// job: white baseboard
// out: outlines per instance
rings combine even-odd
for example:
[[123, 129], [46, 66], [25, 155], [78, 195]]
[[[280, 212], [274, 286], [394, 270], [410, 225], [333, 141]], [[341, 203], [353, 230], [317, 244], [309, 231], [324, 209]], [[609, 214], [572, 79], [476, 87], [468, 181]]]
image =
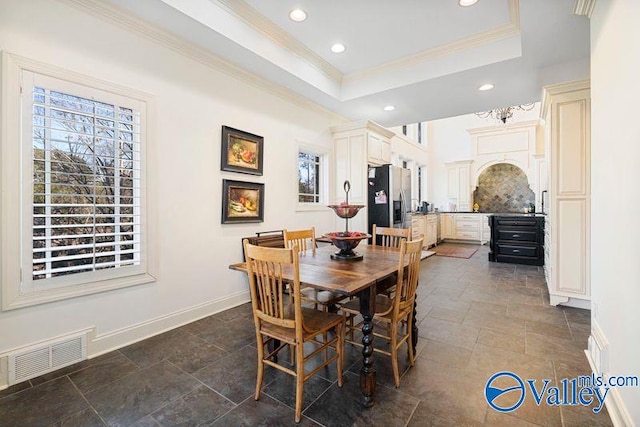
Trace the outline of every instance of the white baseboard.
[[244, 291], [178, 311], [104, 334], [91, 337], [87, 346], [88, 357], [92, 358], [167, 331], [182, 326], [186, 324], [231, 308], [250, 301], [250, 295], [249, 291]]
[[[89, 359], [170, 330], [250, 301], [250, 291], [244, 291], [181, 310], [101, 335], [95, 335], [95, 327], [90, 330], [86, 330], [87, 336], [87, 355]], [[0, 355], [0, 390], [6, 389], [8, 385], [7, 353], [17, 349], [12, 349]]]
[[583, 299], [579, 298], [569, 297], [565, 295], [561, 295], [550, 293], [549, 297], [550, 299], [550, 305], [554, 306], [561, 305], [566, 306], [583, 309], [591, 309], [591, 301], [588, 299]]
[[[621, 398], [617, 388], [613, 387], [609, 391], [606, 398], [605, 403], [606, 408], [612, 422], [615, 427], [635, 427], [636, 425], [629, 414]], [[600, 374], [596, 368], [593, 360], [588, 350], [585, 350], [585, 354], [593, 373], [597, 375]]]
[[[595, 319], [592, 319], [591, 330], [591, 334], [589, 338], [589, 349], [584, 351], [593, 374], [598, 375], [609, 375], [609, 353], [610, 349], [608, 341], [602, 330]], [[636, 425], [630, 415], [616, 387], [611, 387], [605, 400], [605, 404], [613, 425], [617, 427], [635, 427]]]

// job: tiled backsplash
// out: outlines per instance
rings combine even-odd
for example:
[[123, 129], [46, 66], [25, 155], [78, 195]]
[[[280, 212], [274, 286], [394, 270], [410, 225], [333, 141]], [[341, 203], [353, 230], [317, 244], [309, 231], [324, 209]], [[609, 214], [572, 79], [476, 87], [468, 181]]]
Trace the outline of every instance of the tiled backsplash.
[[499, 163], [488, 168], [479, 175], [478, 184], [474, 193], [474, 203], [478, 204], [480, 208], [480, 212], [517, 212], [521, 213], [525, 207], [529, 207], [530, 203], [535, 203], [535, 195], [529, 185], [527, 177], [523, 170], [513, 165], [505, 163]]

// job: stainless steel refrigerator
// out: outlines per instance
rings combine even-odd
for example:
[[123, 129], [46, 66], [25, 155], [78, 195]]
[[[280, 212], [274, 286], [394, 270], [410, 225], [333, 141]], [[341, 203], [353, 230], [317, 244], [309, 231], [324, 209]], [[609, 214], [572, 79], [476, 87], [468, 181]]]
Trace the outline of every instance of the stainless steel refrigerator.
[[368, 232], [372, 233], [373, 224], [384, 227], [407, 228], [411, 227], [411, 171], [407, 169], [402, 168], [391, 165], [369, 167], [368, 180]]

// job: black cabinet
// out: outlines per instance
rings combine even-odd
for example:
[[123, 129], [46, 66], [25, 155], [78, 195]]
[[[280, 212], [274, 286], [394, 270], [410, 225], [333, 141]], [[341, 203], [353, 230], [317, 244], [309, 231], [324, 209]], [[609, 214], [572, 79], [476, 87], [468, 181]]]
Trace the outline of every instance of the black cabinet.
[[544, 262], [544, 216], [540, 215], [492, 215], [488, 219], [491, 230], [489, 261], [543, 266]]

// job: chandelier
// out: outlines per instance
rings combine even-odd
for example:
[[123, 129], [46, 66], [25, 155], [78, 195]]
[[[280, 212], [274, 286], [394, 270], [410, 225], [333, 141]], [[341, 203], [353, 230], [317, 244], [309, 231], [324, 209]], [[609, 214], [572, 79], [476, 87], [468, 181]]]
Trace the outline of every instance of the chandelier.
[[530, 104], [525, 104], [516, 106], [512, 106], [500, 108], [482, 112], [475, 113], [478, 117], [487, 119], [492, 118], [506, 124], [507, 120], [513, 117], [513, 112], [517, 110], [528, 111], [532, 110], [535, 106], [535, 102]]

